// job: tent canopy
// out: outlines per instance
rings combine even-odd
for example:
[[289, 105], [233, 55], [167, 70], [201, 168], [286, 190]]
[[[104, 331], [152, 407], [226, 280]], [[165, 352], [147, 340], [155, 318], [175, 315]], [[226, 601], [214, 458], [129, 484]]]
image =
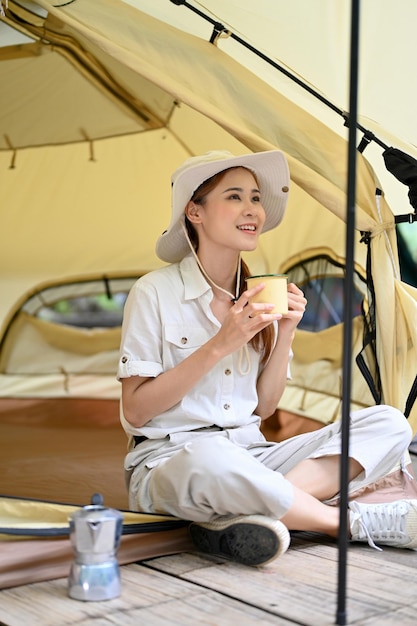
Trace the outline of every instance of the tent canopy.
[[[166, 1], [77, 0], [57, 6], [47, 0], [35, 3], [9, 1], [1, 24], [6, 38], [19, 32], [23, 43], [0, 48], [0, 164], [0, 215], [2, 287], [1, 317], [4, 330], [17, 309], [16, 302], [49, 282], [119, 273], [139, 274], [159, 266], [153, 243], [169, 222], [170, 174], [187, 156], [219, 148], [238, 153], [279, 148], [287, 154], [292, 182], [287, 214], [279, 230], [263, 235], [260, 249], [247, 260], [254, 271], [276, 271], [306, 248], [316, 251], [328, 246], [337, 257], [344, 257], [347, 165], [347, 130], [338, 114], [226, 35], [210, 43], [211, 25], [185, 7]], [[349, 2], [320, 1], [320, 11], [315, 3], [260, 0], [254, 10], [252, 2], [208, 0], [192, 4], [287, 68], [344, 111], [348, 101]], [[367, 247], [359, 242], [361, 230], [371, 233], [379, 335], [384, 338], [377, 347], [385, 400], [403, 408], [412, 373], [417, 370], [415, 343], [415, 292], [402, 286], [399, 275], [393, 215], [384, 195], [375, 201], [375, 187], [384, 187], [381, 149], [374, 141], [358, 159], [355, 260], [364, 269]], [[394, 9], [391, 2], [371, 0], [362, 7], [360, 121], [388, 144], [416, 155], [417, 129], [407, 107], [397, 104], [415, 101], [416, 82], [405, 66], [413, 57], [410, 46], [416, 45], [410, 29], [416, 9], [413, 2], [404, 0]], [[394, 190], [395, 212], [411, 212], [405, 188], [395, 180], [386, 185]], [[385, 46], [383, 36], [388, 31], [398, 37], [398, 45]], [[1, 394], [10, 393], [10, 379], [5, 373]], [[370, 400], [360, 391], [360, 402]]]

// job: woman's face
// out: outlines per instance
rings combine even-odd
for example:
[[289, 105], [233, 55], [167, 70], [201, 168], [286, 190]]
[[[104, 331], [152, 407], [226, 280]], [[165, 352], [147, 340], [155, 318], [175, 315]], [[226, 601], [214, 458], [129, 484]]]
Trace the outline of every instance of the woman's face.
[[261, 197], [258, 185], [252, 173], [245, 168], [239, 167], [227, 171], [218, 184], [206, 196], [203, 204], [190, 203], [186, 212], [188, 217], [196, 229], [199, 242], [199, 251], [211, 246], [231, 249], [238, 252], [254, 250], [265, 221], [265, 212], [261, 203]]

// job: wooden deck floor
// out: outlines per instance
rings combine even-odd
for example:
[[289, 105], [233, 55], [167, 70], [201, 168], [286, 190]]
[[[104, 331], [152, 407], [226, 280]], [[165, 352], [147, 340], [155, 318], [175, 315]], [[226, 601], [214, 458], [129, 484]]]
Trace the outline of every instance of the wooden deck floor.
[[[2, 590], [0, 594], [0, 622], [2, 626], [75, 626], [137, 626], [143, 624], [155, 626], [179, 625], [240, 626], [282, 624], [300, 624], [308, 626], [324, 626], [336, 623], [338, 551], [337, 544], [320, 536], [298, 533], [293, 535], [290, 550], [279, 559], [263, 568], [251, 568], [204, 558], [195, 554], [181, 554], [157, 558], [121, 567], [122, 593], [118, 598], [105, 602], [80, 602], [67, 597], [67, 579], [61, 579]], [[348, 550], [346, 624], [381, 626], [415, 625], [417, 621], [417, 552], [387, 548], [380, 552], [361, 544], [351, 544]]]

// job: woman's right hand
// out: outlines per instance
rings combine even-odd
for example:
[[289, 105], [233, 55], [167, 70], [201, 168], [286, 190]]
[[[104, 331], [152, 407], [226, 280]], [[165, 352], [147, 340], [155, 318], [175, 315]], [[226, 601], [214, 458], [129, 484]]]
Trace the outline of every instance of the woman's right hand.
[[274, 303], [250, 303], [250, 298], [263, 289], [265, 285], [262, 283], [254, 287], [243, 292], [239, 298], [230, 309], [224, 319], [221, 328], [217, 334], [212, 340], [226, 355], [234, 352], [249, 342], [258, 333], [273, 322], [282, 318], [281, 314], [271, 314], [274, 307]]

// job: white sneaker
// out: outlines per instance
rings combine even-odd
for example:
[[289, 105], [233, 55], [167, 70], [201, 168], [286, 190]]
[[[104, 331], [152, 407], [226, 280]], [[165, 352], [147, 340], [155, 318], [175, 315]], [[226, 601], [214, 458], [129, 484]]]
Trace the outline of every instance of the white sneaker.
[[399, 548], [417, 548], [417, 500], [404, 500], [389, 503], [377, 504], [370, 504], [354, 502], [349, 502], [350, 516], [350, 526], [352, 541], [367, 542], [373, 547], [379, 550], [376, 543]]
[[288, 530], [282, 522], [262, 515], [242, 515], [235, 517], [220, 518], [210, 522], [193, 522], [189, 527], [191, 538], [198, 551], [225, 559], [252, 566], [263, 565], [275, 559], [287, 550], [290, 542], [290, 535]]

